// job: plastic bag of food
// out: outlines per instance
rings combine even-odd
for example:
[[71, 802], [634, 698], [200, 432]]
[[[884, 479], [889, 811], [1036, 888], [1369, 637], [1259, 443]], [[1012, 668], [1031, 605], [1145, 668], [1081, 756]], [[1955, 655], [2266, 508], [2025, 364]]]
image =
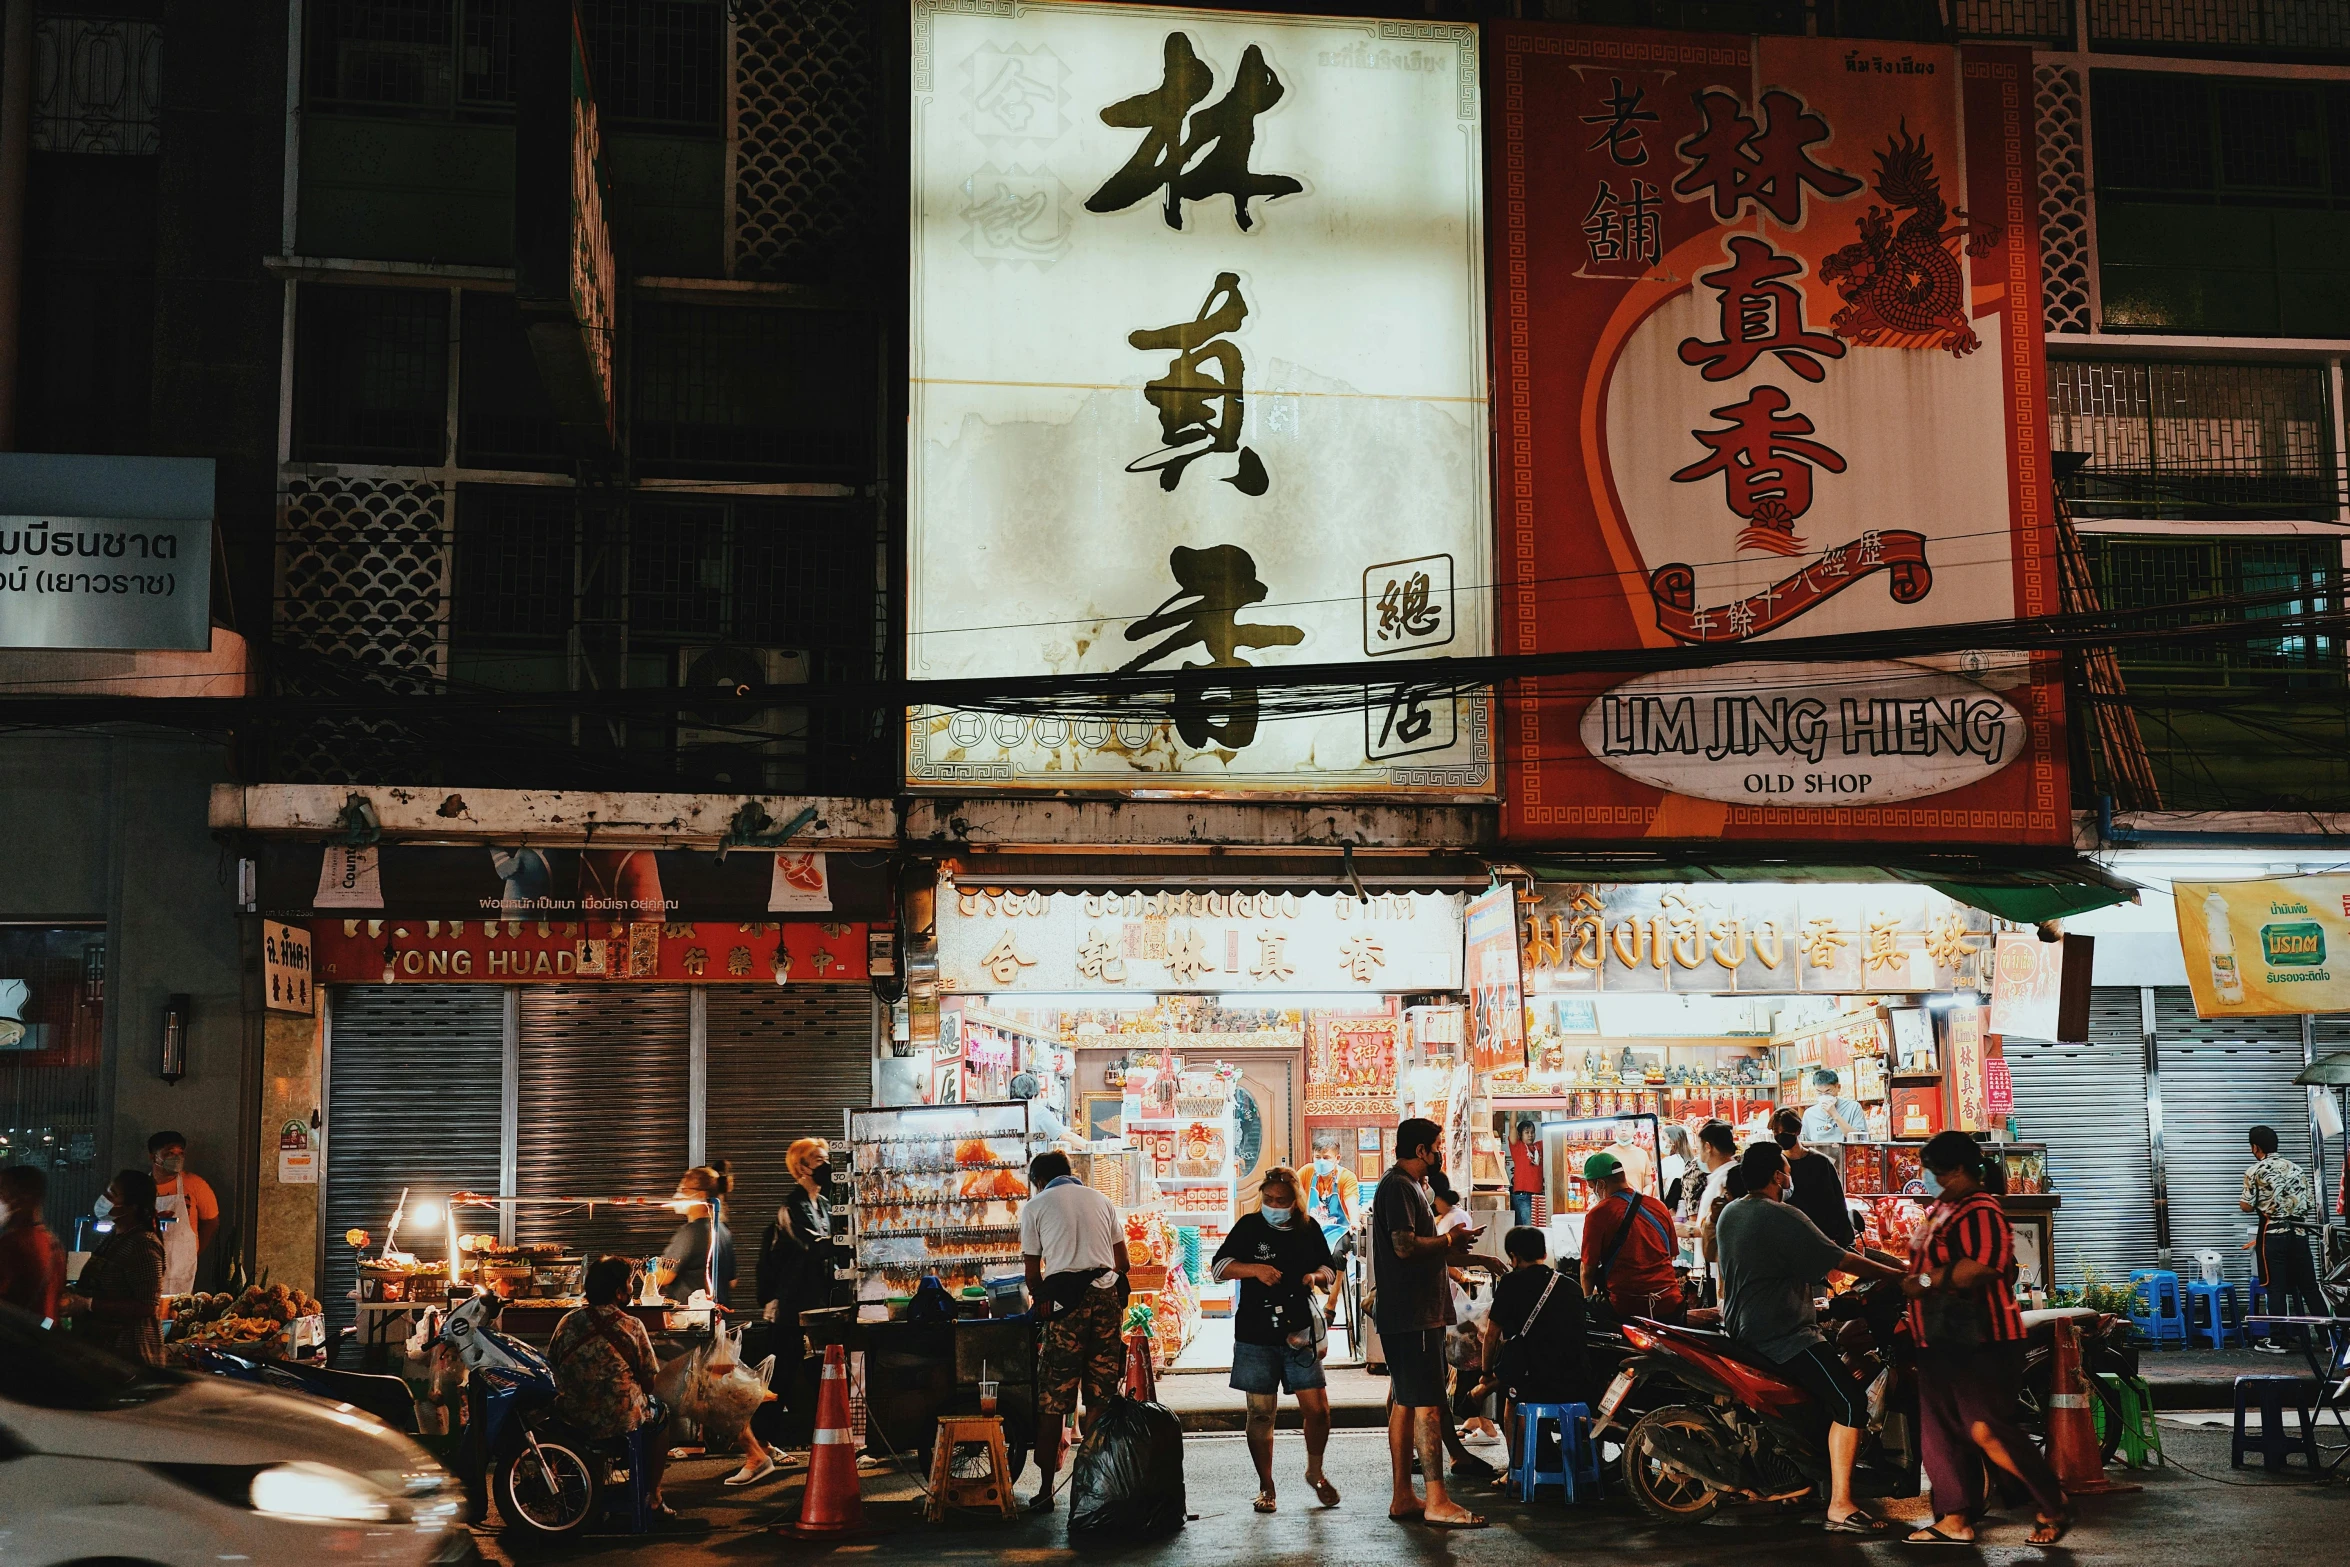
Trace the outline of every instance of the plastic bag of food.
[[1187, 1513], [1180, 1420], [1165, 1406], [1114, 1395], [1103, 1407], [1077, 1450], [1070, 1489], [1069, 1536], [1072, 1543], [1140, 1541], [1171, 1534], [1184, 1527]]

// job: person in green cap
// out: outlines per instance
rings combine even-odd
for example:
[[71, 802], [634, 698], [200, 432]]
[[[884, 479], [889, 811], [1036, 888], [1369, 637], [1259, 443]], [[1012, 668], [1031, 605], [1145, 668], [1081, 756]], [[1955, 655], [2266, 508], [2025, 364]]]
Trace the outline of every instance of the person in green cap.
[[1680, 1247], [1670, 1212], [1658, 1198], [1630, 1189], [1621, 1160], [1604, 1150], [1588, 1157], [1581, 1172], [1592, 1197], [1584, 1218], [1581, 1252], [1581, 1279], [1586, 1297], [1605, 1304], [1617, 1319], [1639, 1317], [1677, 1323], [1684, 1317], [1683, 1289], [1674, 1265]]

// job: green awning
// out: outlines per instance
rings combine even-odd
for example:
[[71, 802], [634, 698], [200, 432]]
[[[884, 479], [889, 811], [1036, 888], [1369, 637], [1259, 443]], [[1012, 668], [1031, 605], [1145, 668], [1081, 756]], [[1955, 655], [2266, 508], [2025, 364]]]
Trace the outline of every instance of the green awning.
[[2139, 887], [2083, 858], [2009, 860], [1977, 855], [1933, 855], [1902, 865], [1837, 860], [1809, 850], [1799, 859], [1697, 860], [1684, 849], [1672, 854], [1611, 853], [1527, 855], [1518, 861], [1540, 881], [1685, 883], [1914, 884], [1927, 886], [1954, 900], [2016, 923], [2035, 924], [2135, 900]]

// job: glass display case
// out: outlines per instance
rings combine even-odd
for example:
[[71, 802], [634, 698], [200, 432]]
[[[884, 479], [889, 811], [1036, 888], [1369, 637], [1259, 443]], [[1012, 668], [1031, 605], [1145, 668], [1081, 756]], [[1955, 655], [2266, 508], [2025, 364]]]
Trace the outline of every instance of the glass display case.
[[1027, 1165], [1042, 1143], [1031, 1132], [1028, 1102], [1003, 1102], [853, 1109], [848, 1112], [851, 1176], [850, 1229], [861, 1301], [910, 1295], [924, 1275], [936, 1275], [950, 1292], [983, 1283], [988, 1276], [1020, 1269], [1019, 1210], [1028, 1197]]

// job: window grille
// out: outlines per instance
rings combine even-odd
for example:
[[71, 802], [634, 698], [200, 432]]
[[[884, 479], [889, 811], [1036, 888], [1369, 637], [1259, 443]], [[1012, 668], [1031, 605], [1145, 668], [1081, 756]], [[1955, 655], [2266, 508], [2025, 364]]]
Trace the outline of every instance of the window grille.
[[[306, 32], [308, 99], [321, 106], [366, 112], [502, 115], [514, 107], [513, 40], [517, 0], [310, 0]], [[718, 131], [725, 97], [724, 0], [580, 0], [578, 11], [600, 108], [616, 122]]]
[[[2219, 619], [2251, 622], [2338, 609], [2344, 587], [2341, 551], [2333, 539], [2152, 539], [2094, 535], [2083, 540], [2104, 606], [2118, 613], [2161, 611], [2165, 623], [2187, 625]], [[2118, 649], [2130, 686], [2209, 686], [2253, 689], [2340, 689], [2344, 682], [2343, 644], [2336, 636], [2298, 632], [2239, 640], [2123, 643]]]
[[558, 423], [535, 364], [512, 295], [470, 291], [464, 295], [461, 321], [458, 444], [460, 466], [475, 468], [565, 472], [572, 466], [564, 451]]
[[872, 12], [856, 0], [743, 0], [736, 10], [735, 232], [730, 237], [730, 276], [773, 281], [821, 280], [860, 248], [874, 226], [883, 182], [869, 176], [886, 143], [880, 83], [888, 66], [875, 43]]
[[1953, 33], [1963, 38], [2038, 42], [2069, 49], [2075, 38], [2074, 0], [1950, 0], [1949, 9]]
[[2267, 519], [2334, 520], [2342, 499], [2342, 481], [2331, 439], [2324, 370], [2318, 366], [2050, 360], [2052, 446], [2059, 452], [2085, 453], [2088, 460], [2067, 486], [2078, 515], [2190, 520]]
[[2214, 49], [2257, 55], [2350, 51], [2350, 11], [2333, 0], [2085, 0], [2092, 49], [2124, 53], [2175, 50], [2183, 53]]
[[461, 485], [457, 492], [453, 631], [466, 642], [552, 639], [558, 648], [569, 631], [573, 614], [578, 509], [577, 492], [569, 487]]
[[303, 284], [297, 302], [294, 454], [297, 460], [394, 465], [438, 466], [446, 449], [450, 297], [437, 289], [364, 288]]
[[2350, 201], [2350, 89], [2338, 84], [2185, 76], [2146, 72], [2100, 71], [2091, 74], [2099, 189], [2134, 199], [2325, 207]]
[[632, 444], [638, 471], [651, 476], [706, 476], [870, 482], [874, 460], [877, 343], [873, 318], [842, 313], [676, 304], [645, 304], [636, 313], [633, 336], [635, 379]]
[[631, 508], [629, 548], [629, 601], [631, 635], [720, 638], [729, 636], [728, 518], [724, 507], [640, 501]]
[[146, 155], [160, 151], [162, 25], [157, 20], [118, 16], [37, 14], [35, 21], [36, 95], [31, 125], [33, 150], [95, 154]]

